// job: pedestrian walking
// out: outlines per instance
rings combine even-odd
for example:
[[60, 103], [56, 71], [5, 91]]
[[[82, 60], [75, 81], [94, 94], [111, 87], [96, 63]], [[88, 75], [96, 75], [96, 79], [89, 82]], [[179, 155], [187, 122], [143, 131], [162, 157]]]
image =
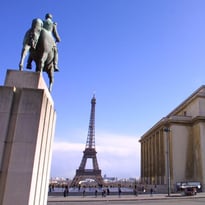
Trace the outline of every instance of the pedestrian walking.
[[150, 191], [150, 196], [154, 195], [153, 194], [153, 188], [151, 188]]
[[119, 186], [118, 191], [118, 196], [121, 197], [121, 188]]
[[95, 197], [97, 197], [98, 193], [97, 187], [95, 190]]

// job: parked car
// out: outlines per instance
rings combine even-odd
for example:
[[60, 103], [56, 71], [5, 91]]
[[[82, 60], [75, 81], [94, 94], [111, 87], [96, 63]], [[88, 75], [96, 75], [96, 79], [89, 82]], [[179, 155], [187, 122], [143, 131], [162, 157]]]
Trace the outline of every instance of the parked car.
[[183, 181], [181, 182], [177, 182], [176, 185], [176, 190], [179, 191], [185, 191], [183, 190], [187, 187], [195, 187], [197, 188], [197, 192], [202, 192], [202, 187], [201, 182], [197, 181]]
[[184, 190], [184, 194], [188, 196], [196, 195], [197, 193], [197, 188], [195, 187], [186, 187]]

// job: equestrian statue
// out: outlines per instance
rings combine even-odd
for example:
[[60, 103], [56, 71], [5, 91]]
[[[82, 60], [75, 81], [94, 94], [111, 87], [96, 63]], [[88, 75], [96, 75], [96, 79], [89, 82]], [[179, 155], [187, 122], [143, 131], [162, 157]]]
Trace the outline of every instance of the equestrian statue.
[[49, 90], [51, 93], [53, 83], [54, 81], [54, 72], [59, 71], [58, 64], [58, 52], [56, 42], [60, 42], [61, 40], [57, 31], [57, 24], [52, 21], [52, 15], [50, 14], [46, 14], [45, 19], [43, 22], [40, 18], [33, 19], [31, 28], [27, 31], [24, 37], [23, 44], [19, 66], [19, 70], [23, 70], [24, 61], [27, 54], [28, 52], [29, 54], [26, 68], [28, 69], [32, 69], [32, 62], [34, 59], [36, 66], [36, 72], [45, 72], [48, 74], [49, 80]]

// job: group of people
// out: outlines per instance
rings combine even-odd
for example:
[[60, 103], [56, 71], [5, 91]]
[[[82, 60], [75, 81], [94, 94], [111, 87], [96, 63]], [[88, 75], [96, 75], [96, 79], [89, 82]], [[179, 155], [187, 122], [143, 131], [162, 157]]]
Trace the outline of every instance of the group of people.
[[[34, 19], [32, 22], [32, 25], [30, 29], [26, 32], [23, 43], [23, 48], [21, 54], [21, 60], [30, 50], [31, 49], [36, 49], [37, 44], [41, 33], [41, 30], [44, 29], [50, 33], [53, 37], [54, 39], [53, 44], [54, 60], [53, 58], [54, 71], [59, 71], [58, 64], [58, 52], [56, 43], [61, 41], [60, 37], [57, 30], [57, 24], [52, 20], [53, 18], [51, 14], [49, 13], [48, 12], [45, 16], [45, 20], [38, 19]], [[33, 60], [30, 55], [29, 55], [26, 68], [31, 69], [32, 67], [32, 60]], [[21, 71], [23, 67], [22, 62], [24, 61], [20, 60], [22, 61], [19, 64], [19, 68]], [[35, 26], [34, 24], [35, 22]]]

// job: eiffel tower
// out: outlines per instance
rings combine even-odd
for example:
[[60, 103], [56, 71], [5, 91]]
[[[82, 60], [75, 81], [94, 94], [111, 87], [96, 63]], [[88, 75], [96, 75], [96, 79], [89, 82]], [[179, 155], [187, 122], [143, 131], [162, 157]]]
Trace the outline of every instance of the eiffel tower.
[[[83, 153], [83, 157], [80, 164], [79, 169], [76, 170], [76, 172], [75, 176], [72, 181], [70, 186], [72, 187], [79, 186], [79, 182], [86, 179], [92, 179], [100, 186], [104, 185], [103, 184], [103, 179], [101, 175], [101, 171], [99, 168], [96, 155], [97, 153], [95, 147], [95, 109], [96, 99], [94, 95], [91, 101], [91, 110], [89, 126], [85, 149]], [[87, 159], [91, 159], [93, 168], [91, 169], [86, 169], [86, 167]]]

